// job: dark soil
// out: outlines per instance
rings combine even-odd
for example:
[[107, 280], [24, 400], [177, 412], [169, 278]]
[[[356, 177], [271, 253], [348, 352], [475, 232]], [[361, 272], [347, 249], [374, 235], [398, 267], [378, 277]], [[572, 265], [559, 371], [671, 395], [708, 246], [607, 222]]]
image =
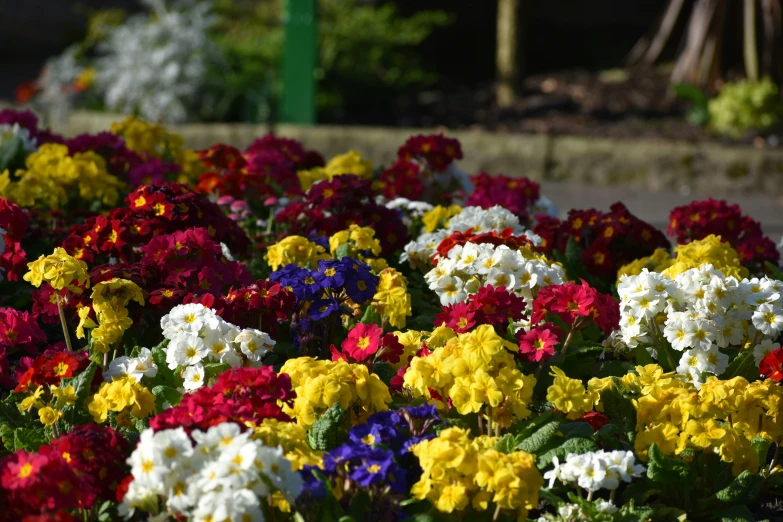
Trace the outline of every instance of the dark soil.
[[532, 76], [525, 79], [519, 100], [510, 109], [500, 109], [495, 104], [491, 86], [475, 89], [435, 90], [418, 94], [415, 98], [402, 98], [387, 124], [416, 127], [440, 125], [454, 129], [478, 129], [502, 132], [514, 132], [591, 135], [605, 137], [652, 138], [733, 143], [751, 143], [758, 147], [776, 147], [783, 139], [783, 128], [761, 136], [750, 135], [738, 141], [713, 135], [704, 128], [690, 124], [684, 118], [690, 102], [675, 97], [670, 86], [668, 73], [662, 70], [637, 71], [613, 70], [599, 73], [576, 70], [562, 72]]

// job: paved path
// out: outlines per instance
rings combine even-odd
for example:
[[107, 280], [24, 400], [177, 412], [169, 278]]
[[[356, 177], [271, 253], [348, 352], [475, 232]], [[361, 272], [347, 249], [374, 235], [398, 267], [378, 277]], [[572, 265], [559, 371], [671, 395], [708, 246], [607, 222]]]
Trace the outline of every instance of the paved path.
[[[627, 188], [576, 185], [544, 182], [541, 191], [555, 203], [563, 216], [572, 208], [584, 209], [593, 208], [606, 211], [615, 201], [621, 201], [638, 217], [660, 228], [666, 228], [670, 211], [677, 206], [684, 205], [696, 199], [706, 199], [710, 193], [688, 194], [653, 192]], [[783, 198], [739, 194], [732, 197], [714, 197], [739, 205], [743, 212], [761, 222], [763, 231], [777, 243], [783, 235]]]

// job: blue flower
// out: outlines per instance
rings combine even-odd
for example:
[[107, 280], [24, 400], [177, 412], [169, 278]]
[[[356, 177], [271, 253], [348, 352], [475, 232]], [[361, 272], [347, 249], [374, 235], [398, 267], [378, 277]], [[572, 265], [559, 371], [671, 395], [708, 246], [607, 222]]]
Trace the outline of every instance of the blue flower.
[[345, 284], [347, 268], [338, 259], [331, 259], [327, 260], [322, 260], [318, 262], [318, 271], [314, 275], [323, 288], [339, 289]]
[[307, 316], [311, 319], [317, 321], [322, 319], [340, 310], [340, 304], [333, 298], [323, 298], [312, 302], [307, 311]]

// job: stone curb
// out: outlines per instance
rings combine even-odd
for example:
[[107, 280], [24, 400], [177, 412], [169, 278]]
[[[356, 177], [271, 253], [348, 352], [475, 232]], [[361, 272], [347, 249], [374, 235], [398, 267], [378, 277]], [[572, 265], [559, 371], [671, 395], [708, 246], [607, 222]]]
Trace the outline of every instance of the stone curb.
[[[588, 185], [623, 187], [652, 191], [705, 192], [715, 195], [750, 194], [783, 195], [783, 150], [732, 146], [714, 143], [695, 143], [659, 140], [601, 138], [570, 135], [516, 134], [467, 131], [447, 131], [448, 135], [461, 140], [465, 158], [459, 166], [468, 173], [483, 171], [517, 177], [526, 176], [536, 180]], [[328, 158], [352, 149], [358, 151], [376, 165], [388, 165], [395, 157], [397, 149], [410, 135], [431, 132], [435, 129], [418, 129], [320, 125], [315, 126], [231, 124], [185, 124], [169, 126], [171, 130], [182, 135], [188, 148], [204, 148], [219, 142], [245, 148], [253, 139], [273, 130], [278, 135], [302, 141], [306, 147], [316, 149]], [[118, 115], [86, 111], [73, 111], [64, 124], [54, 126], [57, 131], [70, 136], [86, 132], [93, 133], [107, 130], [112, 122], [122, 118]]]

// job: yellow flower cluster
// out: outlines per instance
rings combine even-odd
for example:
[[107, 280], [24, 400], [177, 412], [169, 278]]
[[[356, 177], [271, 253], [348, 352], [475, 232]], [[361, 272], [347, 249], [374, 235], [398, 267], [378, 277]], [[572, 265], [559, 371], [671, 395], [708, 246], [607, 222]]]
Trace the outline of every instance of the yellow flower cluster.
[[129, 149], [141, 155], [160, 159], [164, 161], [179, 164], [182, 168], [177, 179], [182, 183], [190, 183], [195, 182], [206, 167], [200, 159], [198, 153], [192, 150], [184, 148], [184, 139], [179, 135], [168, 131], [161, 125], [148, 123], [129, 115], [123, 121], [112, 123], [111, 132], [122, 137]]
[[[430, 389], [435, 390], [443, 400], [451, 398], [452, 404], [460, 414], [478, 413], [482, 411], [500, 426], [508, 427], [514, 418], [524, 419], [532, 413], [528, 408], [536, 381], [534, 377], [524, 375], [517, 369], [515, 358], [508, 350], [518, 350], [518, 346], [501, 338], [490, 325], [481, 325], [470, 332], [458, 335], [452, 330], [444, 326], [437, 328], [427, 340], [428, 347], [434, 351], [426, 357], [414, 357], [404, 377], [404, 387], [411, 390], [415, 396], [433, 400]], [[436, 401], [437, 406], [441, 408], [445, 406], [441, 401]]]
[[38, 386], [36, 390], [32, 394], [21, 401], [17, 406], [20, 411], [27, 411], [35, 407], [38, 411], [39, 418], [43, 425], [49, 426], [53, 424], [62, 417], [62, 409], [66, 406], [70, 406], [74, 405], [77, 399], [74, 386], [70, 385], [59, 388], [58, 386], [50, 385], [49, 390], [51, 394], [51, 399], [47, 405], [41, 400], [43, 395], [46, 390], [45, 386]]
[[85, 338], [84, 328], [95, 328], [92, 332], [93, 349], [100, 353], [108, 353], [111, 347], [122, 340], [124, 333], [133, 323], [128, 314], [127, 306], [132, 299], [143, 306], [144, 300], [142, 289], [132, 281], [118, 278], [96, 284], [91, 295], [92, 307], [95, 311], [98, 321], [98, 325], [89, 318], [90, 307], [84, 306], [77, 311], [81, 321], [77, 328], [77, 338]]
[[113, 381], [102, 383], [100, 389], [93, 396], [88, 406], [88, 410], [96, 423], [104, 423], [107, 419], [109, 411], [118, 412], [117, 421], [118, 426], [132, 426], [133, 424], [130, 418], [131, 413], [137, 419], [145, 418], [155, 413], [155, 397], [147, 388], [137, 382], [131, 377], [124, 377]]
[[380, 278], [376, 293], [373, 298], [373, 305], [380, 315], [388, 318], [389, 324], [396, 328], [404, 328], [406, 324], [406, 317], [412, 315], [411, 304], [411, 298], [407, 290], [407, 279], [399, 272], [393, 268], [386, 268], [379, 273]]
[[693, 268], [698, 268], [704, 264], [712, 264], [716, 269], [720, 270], [727, 276], [733, 276], [739, 279], [747, 278], [749, 274], [748, 269], [741, 265], [741, 261], [736, 251], [726, 242], [722, 242], [720, 236], [710, 235], [703, 239], [691, 242], [685, 245], [679, 245], [674, 248], [675, 254], [674, 263], [661, 273], [673, 279], [679, 274]]
[[[375, 230], [369, 227], [361, 227], [357, 225], [350, 225], [349, 229], [337, 232], [329, 238], [329, 244], [331, 255], [336, 256], [339, 248], [348, 245], [348, 251], [345, 255], [366, 263], [375, 271], [379, 271], [385, 269], [388, 265], [385, 259], [376, 257], [381, 254], [382, 248], [380, 242], [375, 236]], [[371, 252], [374, 257], [369, 257], [365, 255], [367, 251]]]
[[35, 261], [27, 264], [30, 271], [23, 276], [24, 280], [29, 282], [36, 287], [40, 287], [43, 281], [47, 281], [55, 290], [61, 290], [67, 288], [76, 294], [80, 294], [84, 291], [77, 285], [82, 285], [89, 288], [90, 284], [86, 263], [76, 259], [68, 254], [63, 248], [57, 247], [51, 255], [41, 256]]
[[636, 366], [636, 373], [628, 373], [621, 380], [628, 389], [639, 396], [634, 402], [637, 409], [637, 433], [634, 450], [642, 459], [647, 458], [649, 447], [655, 442], [664, 454], [679, 455], [689, 448], [718, 454], [724, 462], [732, 464], [732, 471], [735, 476], [746, 470], [757, 473], [759, 465], [759, 458], [750, 441], [759, 436], [772, 443], [783, 443], [783, 388], [771, 380], [750, 382], [739, 376], [725, 381], [710, 376], [699, 390], [676, 373], [665, 373], [659, 365]]
[[363, 159], [359, 152], [351, 150], [343, 154], [334, 157], [327, 163], [325, 167], [318, 167], [307, 170], [301, 170], [297, 172], [302, 190], [308, 190], [317, 182], [323, 180], [331, 180], [340, 175], [351, 174], [367, 180], [372, 177], [373, 170], [372, 165], [369, 161]]
[[458, 205], [453, 205], [446, 207], [439, 205], [427, 212], [426, 212], [422, 218], [422, 222], [426, 232], [433, 232], [439, 228], [446, 227], [450, 218], [462, 212], [462, 208]]
[[59, 144], [50, 143], [43, 145], [26, 159], [26, 169], [17, 171], [12, 179], [8, 170], [0, 174], [0, 196], [26, 208], [40, 207], [46, 209], [58, 209], [70, 203], [70, 194], [78, 191], [79, 198], [89, 204], [98, 201], [109, 207], [115, 206], [125, 185], [122, 181], [107, 172], [105, 159], [93, 151], [69, 155], [67, 146]]
[[421, 500], [427, 499], [440, 511], [448, 513], [464, 510], [470, 502], [475, 510], [487, 510], [491, 501], [500, 509], [516, 510], [519, 519], [524, 520], [530, 509], [537, 507], [539, 491], [544, 482], [535, 464], [535, 456], [522, 451], [504, 454], [494, 450], [497, 438], [484, 436], [471, 440], [467, 430], [455, 427], [443, 430], [437, 438], [421, 442], [413, 447], [412, 451], [417, 457], [423, 470], [421, 478], [411, 489], [412, 496]]
[[567, 418], [573, 420], [581, 417], [586, 413], [592, 410], [598, 396], [596, 392], [586, 389], [580, 380], [567, 377], [565, 373], [557, 367], [553, 366], [551, 373], [554, 378], [553, 384], [548, 387], [547, 392], [547, 400], [557, 409], [567, 414]]
[[183, 154], [183, 140], [181, 136], [167, 131], [163, 126], [145, 122], [133, 116], [129, 116], [120, 122], [114, 122], [111, 126], [111, 133], [121, 136], [124, 140], [127, 147], [134, 152], [151, 157], [164, 159], [177, 163], [181, 163]]
[[649, 271], [661, 272], [674, 264], [674, 260], [666, 249], [657, 248], [651, 256], [640, 258], [622, 266], [618, 271], [618, 280], [623, 275], [640, 275], [645, 268]]
[[281, 446], [284, 452], [284, 457], [291, 462], [293, 471], [299, 471], [307, 465], [322, 467], [322, 452], [312, 450], [307, 442], [305, 429], [298, 424], [287, 422], [282, 422], [275, 419], [264, 419], [260, 425], [254, 427], [253, 439], [260, 439], [267, 446], [274, 447]]
[[[376, 374], [369, 372], [366, 366], [358, 364], [351, 364], [344, 361], [335, 362], [306, 357], [287, 360], [279, 372], [290, 376], [296, 396], [293, 408], [284, 405], [283, 412], [296, 419], [299, 425], [306, 429], [310, 428], [318, 416], [338, 402], [343, 409], [351, 412], [352, 425], [374, 412], [387, 410], [391, 399], [388, 388]], [[354, 408], [361, 411], [356, 418]]]
[[274, 270], [281, 266], [285, 266], [289, 264], [295, 264], [307, 268], [316, 268], [318, 260], [329, 259], [329, 255], [325, 253], [324, 248], [309, 240], [301, 236], [291, 235], [277, 243], [268, 247], [267, 252], [264, 257], [270, 267]]
[[407, 365], [410, 359], [414, 357], [421, 347], [421, 344], [424, 338], [427, 333], [413, 330], [408, 330], [404, 332], [396, 331], [394, 333], [398, 340], [403, 346], [404, 352], [398, 363], [390, 363], [393, 369], [397, 370], [401, 367]]

